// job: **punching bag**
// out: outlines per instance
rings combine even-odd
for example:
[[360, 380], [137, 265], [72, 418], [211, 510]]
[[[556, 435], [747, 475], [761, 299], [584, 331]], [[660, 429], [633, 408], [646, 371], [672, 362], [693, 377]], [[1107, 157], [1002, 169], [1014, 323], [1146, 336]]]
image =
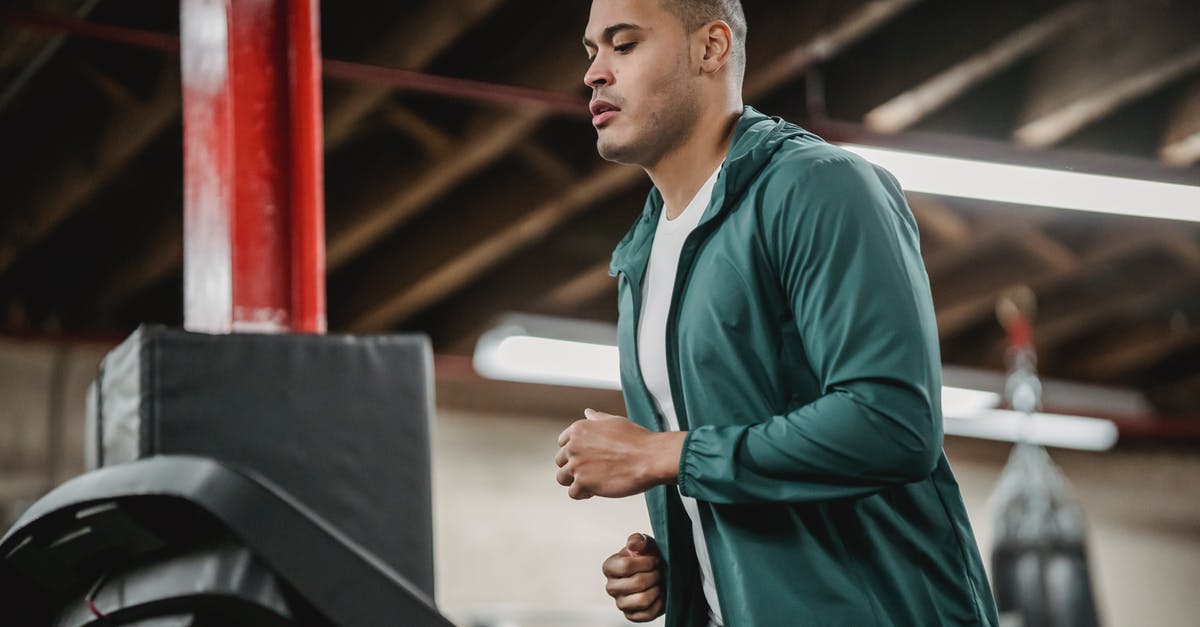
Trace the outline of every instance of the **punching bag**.
[[[1067, 481], [1043, 447], [1029, 442], [1018, 442], [1013, 449], [992, 497], [995, 520], [992, 565], [993, 586], [1002, 627], [1098, 627], [1099, 623], [1091, 583], [1086, 545], [1086, 523], [1084, 511], [1073, 495]], [[1031, 328], [1034, 304], [1032, 293], [1026, 289], [1011, 294], [1001, 301], [998, 314], [1008, 333], [1009, 375], [1005, 394], [1011, 407], [1026, 414], [1027, 427], [1031, 427], [1041, 403], [1041, 386], [1036, 374]]]

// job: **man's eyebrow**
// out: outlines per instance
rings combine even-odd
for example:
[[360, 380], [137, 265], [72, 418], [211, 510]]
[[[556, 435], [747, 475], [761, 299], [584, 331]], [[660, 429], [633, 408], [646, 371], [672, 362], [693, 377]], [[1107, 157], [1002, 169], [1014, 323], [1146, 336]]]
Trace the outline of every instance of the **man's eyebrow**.
[[[627, 30], [642, 30], [641, 26], [629, 23], [619, 23], [604, 28], [602, 40], [607, 41], [611, 41], [614, 36], [619, 32]], [[585, 36], [583, 39], [583, 46], [596, 49], [597, 45]]]

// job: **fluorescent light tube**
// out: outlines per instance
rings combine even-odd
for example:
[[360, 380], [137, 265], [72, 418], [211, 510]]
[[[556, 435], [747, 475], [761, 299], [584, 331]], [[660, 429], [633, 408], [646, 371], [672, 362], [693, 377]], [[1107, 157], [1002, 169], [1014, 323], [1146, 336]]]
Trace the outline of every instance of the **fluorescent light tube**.
[[1200, 186], [1195, 186], [958, 158], [852, 144], [841, 144], [845, 148], [890, 171], [899, 181], [903, 190], [1026, 205], [1134, 216], [1200, 222]]
[[1118, 431], [1116, 425], [1108, 420], [1087, 417], [1042, 413], [1036, 413], [1031, 416], [1013, 410], [993, 409], [967, 416], [944, 414], [943, 427], [945, 434], [961, 436], [1015, 442], [1023, 440], [1042, 445], [1093, 451], [1104, 451], [1112, 448], [1118, 440]]
[[616, 328], [612, 324], [528, 314], [514, 313], [505, 316], [479, 338], [474, 353], [473, 363], [475, 370], [485, 377], [523, 382], [614, 389], [620, 389], [618, 350], [616, 346]]
[[536, 383], [615, 389], [620, 389], [618, 351], [616, 346], [518, 335], [511, 335], [500, 340], [484, 351], [475, 351], [474, 367], [481, 375], [491, 378]]
[[995, 408], [1001, 402], [1001, 395], [994, 392], [949, 386], [943, 386], [941, 391], [942, 409], [944, 415], [973, 415], [979, 412]]
[[[620, 390], [618, 349], [608, 337], [616, 332], [611, 325], [515, 314], [483, 335], [476, 347], [473, 363], [478, 373], [489, 378], [522, 382]], [[1000, 403], [1001, 395], [996, 392], [944, 385], [941, 392], [945, 434], [1017, 442], [1024, 433], [1028, 441], [1044, 445], [1097, 451], [1110, 449], [1117, 441], [1117, 428], [1111, 421], [1079, 416], [1039, 413], [1029, 417], [1014, 411], [994, 408]], [[560, 339], [542, 336], [537, 331], [559, 336], [582, 337], [587, 341]]]

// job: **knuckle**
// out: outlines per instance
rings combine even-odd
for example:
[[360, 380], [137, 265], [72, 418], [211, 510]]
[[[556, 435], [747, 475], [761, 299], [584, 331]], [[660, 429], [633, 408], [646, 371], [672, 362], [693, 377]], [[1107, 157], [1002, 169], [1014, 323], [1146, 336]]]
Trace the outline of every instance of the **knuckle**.
[[644, 593], [636, 593], [622, 596], [617, 599], [618, 608], [625, 612], [638, 612], [646, 610], [652, 602]]
[[655, 573], [638, 573], [633, 579], [635, 582], [635, 587], [639, 590], [651, 590], [656, 584]]

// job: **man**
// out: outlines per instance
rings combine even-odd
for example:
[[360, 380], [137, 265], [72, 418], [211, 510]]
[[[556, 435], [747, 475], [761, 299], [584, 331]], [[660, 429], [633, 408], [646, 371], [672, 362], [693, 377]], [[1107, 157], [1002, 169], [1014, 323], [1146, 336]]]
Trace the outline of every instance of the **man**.
[[585, 34], [597, 150], [604, 159], [643, 167], [654, 184], [642, 214], [614, 251], [610, 273], [618, 277], [620, 370], [630, 419], [589, 410], [559, 436], [558, 480], [574, 499], [645, 494], [655, 538], [636, 533], [603, 565], [609, 592], [629, 620], [645, 622], [665, 613], [667, 626], [727, 625], [732, 627], [997, 625], [995, 608], [956, 481], [941, 448], [940, 365], [934, 314], [914, 220], [892, 175], [792, 124], [742, 106], [745, 20], [737, 0], [594, 0]]

